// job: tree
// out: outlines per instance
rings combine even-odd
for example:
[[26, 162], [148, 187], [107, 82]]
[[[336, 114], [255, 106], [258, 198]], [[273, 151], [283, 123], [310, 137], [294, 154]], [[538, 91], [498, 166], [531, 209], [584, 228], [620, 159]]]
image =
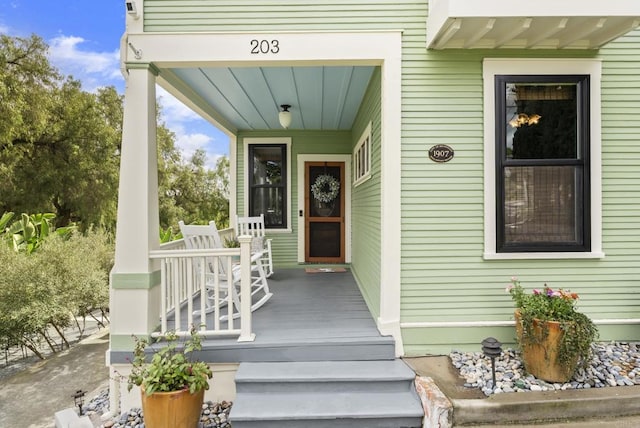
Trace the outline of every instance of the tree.
[[164, 229], [168, 228], [177, 229], [177, 224], [180, 219], [188, 223], [206, 223], [213, 219], [219, 228], [227, 227], [229, 223], [228, 191], [229, 183], [229, 159], [225, 157], [218, 159], [215, 170], [207, 170], [206, 165], [206, 153], [200, 149], [195, 152], [191, 159], [185, 161], [176, 147], [174, 134], [161, 125], [158, 135], [159, 183], [159, 196], [160, 226]]
[[47, 127], [50, 120], [50, 107], [53, 102], [51, 91], [55, 88], [61, 77], [55, 68], [51, 66], [46, 56], [47, 47], [41, 38], [34, 36], [27, 38], [14, 38], [0, 34], [0, 148], [4, 149], [15, 144], [22, 144], [34, 141], [36, 136], [42, 133]]
[[[112, 231], [115, 227], [123, 110], [123, 99], [113, 87], [100, 88], [95, 94], [82, 91], [80, 82], [70, 77], [64, 78], [46, 59], [47, 46], [40, 37], [17, 38], [1, 35], [0, 40], [0, 212], [50, 212], [56, 214], [56, 227], [65, 226], [73, 222], [83, 232], [95, 225]], [[176, 227], [179, 219], [188, 222], [204, 222], [215, 220], [222, 228], [228, 224], [228, 160], [222, 159], [214, 172], [205, 167], [205, 153], [201, 150], [186, 162], [175, 144], [175, 135], [160, 122], [157, 128], [160, 213], [160, 222], [163, 228]]]
[[2, 116], [0, 123], [0, 211], [31, 212], [55, 212], [58, 227], [76, 221], [83, 230], [93, 224], [109, 227], [114, 226], [121, 136], [122, 99], [113, 87], [99, 89], [95, 94], [82, 91], [80, 82], [69, 77], [64, 80], [46, 59], [46, 46], [39, 37], [33, 35], [30, 39], [12, 38], [2, 35], [0, 49], [0, 88]]

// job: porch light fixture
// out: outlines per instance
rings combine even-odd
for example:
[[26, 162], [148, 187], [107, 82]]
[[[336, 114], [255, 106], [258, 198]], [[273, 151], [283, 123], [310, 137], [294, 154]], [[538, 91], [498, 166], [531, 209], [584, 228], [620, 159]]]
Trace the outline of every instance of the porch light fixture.
[[281, 126], [285, 129], [287, 129], [291, 125], [292, 119], [291, 112], [287, 109], [291, 108], [291, 105], [285, 104], [279, 106], [283, 109], [282, 110], [279, 114], [279, 122]]

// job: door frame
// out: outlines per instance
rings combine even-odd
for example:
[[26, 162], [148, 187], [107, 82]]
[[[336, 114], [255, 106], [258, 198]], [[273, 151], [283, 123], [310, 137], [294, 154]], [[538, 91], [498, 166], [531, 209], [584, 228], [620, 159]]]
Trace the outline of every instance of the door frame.
[[305, 263], [305, 236], [306, 236], [304, 211], [302, 216], [300, 216], [300, 211], [305, 209], [304, 205], [305, 195], [305, 162], [344, 162], [344, 190], [345, 230], [344, 234], [345, 256], [345, 263], [351, 263], [351, 184], [352, 180], [351, 165], [351, 154], [297, 154], [297, 202], [298, 210], [297, 214], [298, 222], [298, 263]]

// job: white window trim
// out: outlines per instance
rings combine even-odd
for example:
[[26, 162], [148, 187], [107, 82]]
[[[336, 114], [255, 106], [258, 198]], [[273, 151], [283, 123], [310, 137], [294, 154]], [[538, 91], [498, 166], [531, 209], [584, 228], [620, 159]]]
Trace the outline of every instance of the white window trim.
[[[353, 151], [353, 187], [356, 187], [371, 178], [371, 149], [372, 145], [371, 136], [372, 123], [370, 121], [361, 136]], [[358, 169], [358, 165], [360, 156], [359, 152], [366, 142], [367, 147], [366, 154], [366, 158], [365, 162], [366, 172], [359, 177], [356, 176]]]
[[[249, 161], [249, 146], [258, 144], [279, 145], [286, 145], [286, 156], [287, 184], [286, 189], [287, 207], [286, 211], [287, 227], [283, 228], [267, 229], [267, 234], [291, 233], [292, 229], [291, 202], [292, 202], [291, 191], [292, 172], [291, 165], [291, 150], [292, 140], [288, 137], [270, 137], [266, 138], [254, 137], [243, 138], [244, 154], [244, 192], [243, 203], [244, 207], [243, 212], [248, 214], [249, 206], [249, 173], [248, 169]], [[232, 221], [235, 227], [235, 217]]]
[[[493, 59], [487, 58], [483, 62], [484, 96], [484, 222], [485, 240], [484, 259], [553, 259], [604, 258], [602, 247], [602, 225], [601, 138], [601, 73], [602, 65], [600, 59], [527, 59], [507, 58]], [[590, 168], [591, 176], [590, 185], [591, 207], [591, 252], [535, 252], [513, 253], [496, 253], [496, 244], [495, 139], [495, 86], [494, 79], [496, 75], [561, 75], [564, 74], [581, 74], [590, 76]]]

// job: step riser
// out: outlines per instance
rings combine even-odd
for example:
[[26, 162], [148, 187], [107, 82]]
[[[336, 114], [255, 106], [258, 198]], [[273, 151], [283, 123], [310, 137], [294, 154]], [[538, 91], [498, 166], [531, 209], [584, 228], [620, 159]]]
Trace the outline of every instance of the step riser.
[[329, 345], [311, 345], [307, 344], [303, 346], [291, 346], [259, 347], [239, 349], [204, 349], [195, 354], [193, 358], [214, 363], [223, 363], [231, 361], [248, 362], [288, 362], [311, 361], [352, 361], [395, 360], [395, 349], [393, 345], [383, 344], [379, 345], [359, 344], [347, 345], [343, 344]]
[[387, 393], [398, 392], [407, 392], [413, 389], [413, 379], [409, 381], [392, 381], [382, 382], [374, 381], [334, 382], [328, 381], [290, 382], [236, 382], [236, 389], [237, 393], [306, 393], [311, 391], [316, 392], [334, 392], [338, 393], [349, 392], [369, 392], [374, 391]]
[[297, 419], [293, 420], [261, 421], [232, 421], [233, 428], [347, 428], [417, 428], [422, 426], [422, 421], [418, 418], [378, 418], [372, 419], [368, 418], [358, 419], [348, 418], [344, 419], [316, 420]]

